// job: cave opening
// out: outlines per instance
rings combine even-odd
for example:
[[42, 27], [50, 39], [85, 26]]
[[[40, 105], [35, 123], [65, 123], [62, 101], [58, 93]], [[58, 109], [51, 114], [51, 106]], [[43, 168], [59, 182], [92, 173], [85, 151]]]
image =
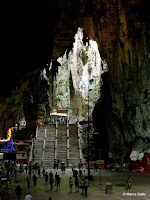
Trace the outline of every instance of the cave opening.
[[79, 28], [75, 36], [75, 41], [72, 48], [69, 52], [66, 51], [64, 55], [56, 60], [61, 65], [58, 67], [58, 71], [56, 75], [56, 82], [57, 88], [56, 95], [55, 99], [56, 99], [54, 106], [63, 107], [74, 107], [75, 105], [80, 108], [79, 111], [79, 119], [82, 120], [83, 118], [87, 120], [87, 108], [83, 109], [86, 104], [87, 106], [88, 92], [90, 92], [90, 98], [89, 102], [90, 106], [90, 115], [92, 118], [92, 113], [94, 106], [96, 102], [100, 96], [100, 90], [102, 83], [101, 75], [108, 70], [107, 63], [102, 60], [99, 53], [98, 46], [96, 42], [91, 40], [86, 36], [86, 40], [83, 33], [83, 29]]
[[[99, 153], [97, 153], [97, 149], [102, 149], [102, 158], [107, 158], [108, 146], [106, 131], [102, 131], [103, 135], [99, 136], [99, 133], [93, 121], [93, 113], [95, 106], [101, 95], [101, 91], [103, 84], [102, 76], [108, 73], [108, 67], [106, 61], [101, 59], [97, 43], [91, 39], [85, 34], [83, 29], [79, 27], [77, 32], [74, 38], [74, 42], [71, 46], [72, 49], [66, 50], [64, 55], [56, 60], [60, 65], [54, 79], [53, 86], [54, 88], [51, 89], [51, 93], [52, 93], [50, 102], [52, 107], [64, 108], [69, 109], [69, 116], [71, 123], [76, 123], [77, 120], [82, 121], [88, 121], [92, 122], [90, 125], [90, 157], [91, 161], [95, 160], [99, 158]], [[87, 124], [79, 127], [80, 129], [83, 140], [82, 148], [86, 158], [87, 156]], [[102, 124], [101, 121], [103, 117], [101, 113], [96, 113], [97, 117], [96, 117], [100, 124]], [[105, 107], [104, 110], [105, 113]]]

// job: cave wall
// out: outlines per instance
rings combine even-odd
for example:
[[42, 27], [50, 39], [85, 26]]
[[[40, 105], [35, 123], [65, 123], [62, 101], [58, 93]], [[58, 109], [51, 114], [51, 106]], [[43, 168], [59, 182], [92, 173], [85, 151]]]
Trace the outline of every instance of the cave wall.
[[28, 91], [29, 85], [29, 81], [24, 82], [26, 83], [17, 86], [11, 93], [12, 96], [10, 96], [6, 98], [1, 98], [0, 115], [0, 138], [6, 137], [7, 136], [7, 132], [8, 128], [9, 128], [15, 125], [16, 122], [20, 122], [19, 121], [24, 115], [24, 103], [25, 93], [29, 92]]
[[50, 71], [47, 75], [46, 72], [46, 66], [43, 66], [44, 70], [36, 70], [30, 74], [29, 74], [19, 83], [17, 87], [12, 90], [9, 97], [0, 99], [0, 138], [6, 137], [7, 130], [15, 125], [15, 123], [19, 123], [20, 119], [21, 121], [24, 116], [25, 118], [29, 136], [30, 134], [34, 135], [37, 125], [40, 126], [40, 123], [44, 123], [47, 121], [49, 114], [50, 109], [49, 104], [49, 100], [50, 92], [49, 94], [50, 89], [49, 76]]
[[24, 100], [24, 108], [23, 108], [26, 121], [28, 129], [29, 129], [30, 133], [35, 134], [35, 130], [37, 126], [41, 126], [42, 124], [47, 123], [49, 115], [50, 109], [49, 105], [50, 91], [49, 74], [50, 73], [46, 71], [46, 68], [42, 69], [44, 70], [38, 70], [32, 73], [28, 78], [30, 83], [29, 86], [28, 92], [26, 92]]
[[[126, 147], [138, 149], [138, 145], [139, 140], [144, 141], [143, 150], [141, 147], [139, 151], [144, 151], [150, 147], [146, 144], [150, 142], [150, 117], [149, 113], [150, 109], [150, 71], [149, 56], [150, 49], [149, 40], [150, 36], [149, 23], [149, 16], [146, 3], [142, 1], [120, 1], [122, 0], [96, 1], [83, 1], [83, 11], [81, 14], [83, 20], [80, 22], [86, 33], [92, 38], [97, 41], [102, 58], [108, 63], [109, 72], [108, 83], [110, 87], [110, 93], [107, 97], [111, 96], [112, 105], [112, 109], [107, 111], [109, 116], [111, 116], [111, 121], [106, 118], [107, 124], [104, 126], [110, 127], [106, 134], [109, 138], [110, 144], [110, 151], [112, 152], [114, 146], [119, 142], [116, 136], [120, 135], [120, 142], [126, 146]], [[87, 6], [91, 7], [90, 12]], [[100, 122], [100, 127], [104, 124]], [[106, 104], [105, 107], [110, 106]]]

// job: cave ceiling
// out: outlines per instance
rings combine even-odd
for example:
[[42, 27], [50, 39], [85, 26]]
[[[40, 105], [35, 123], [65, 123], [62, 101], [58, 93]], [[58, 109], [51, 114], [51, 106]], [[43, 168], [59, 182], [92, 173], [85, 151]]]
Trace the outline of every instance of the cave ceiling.
[[[5, 75], [11, 82], [11, 87], [9, 84], [5, 85], [5, 89], [1, 87], [1, 94], [7, 94], [7, 90], [10, 90], [17, 83], [16, 79], [21, 79], [25, 75], [39, 68], [45, 64], [50, 63], [51, 59], [55, 60], [60, 56], [64, 54], [65, 50], [70, 48], [74, 40], [74, 36], [77, 31], [78, 27], [78, 18], [77, 16], [78, 2], [64, 0], [46, 1], [36, 1], [32, 0], [28, 2], [28, 7], [23, 7], [22, 4], [16, 8], [14, 4], [8, 9], [9, 5], [5, 10], [6, 14], [9, 17], [4, 20], [3, 35], [4, 40], [2, 50], [3, 48], [3, 65], [0, 73]], [[1, 80], [1, 83], [5, 82]]]
[[[47, 1], [40, 1], [30, 0], [25, 8], [22, 4], [13, 3], [11, 2], [8, 4], [4, 3], [4, 19], [2, 25], [2, 47], [1, 45], [3, 62], [1, 69], [1, 74], [5, 75], [1, 81], [1, 85], [5, 82], [4, 77], [9, 78], [11, 85], [5, 83], [5, 88], [2, 86], [0, 93], [2, 95], [11, 89], [22, 76], [38, 68], [44, 64], [49, 63], [51, 59], [56, 60], [59, 56], [63, 55], [66, 49], [71, 49], [75, 34], [79, 26], [84, 27], [85, 32], [90, 38], [95, 39], [98, 43], [102, 58], [107, 58], [110, 63], [114, 62], [115, 57], [112, 52], [117, 50], [117, 45], [114, 44], [119, 42], [119, 34], [117, 30], [120, 29], [120, 23], [124, 23], [124, 27], [121, 29], [129, 28], [129, 34], [132, 34], [133, 29], [132, 25], [139, 26], [143, 23], [149, 23], [149, 13], [147, 8], [146, 1], [121, 1], [112, 0], [106, 1], [96, 0], [84, 1], [80, 0], [74, 1], [63, 0]], [[126, 30], [123, 30], [125, 35]], [[116, 57], [118, 56], [116, 52]]]

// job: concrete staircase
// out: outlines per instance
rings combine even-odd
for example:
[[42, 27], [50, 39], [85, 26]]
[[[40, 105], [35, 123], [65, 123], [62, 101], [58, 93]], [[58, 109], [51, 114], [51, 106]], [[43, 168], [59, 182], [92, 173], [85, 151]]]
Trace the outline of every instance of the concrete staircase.
[[80, 158], [79, 147], [78, 140], [77, 129], [77, 125], [75, 124], [71, 124], [73, 125], [69, 125], [69, 163], [71, 164], [78, 165], [80, 162]]
[[65, 124], [64, 125], [60, 125], [59, 123], [58, 127], [57, 140], [57, 154], [56, 159], [60, 159], [59, 160], [64, 162], [67, 163], [67, 128]]
[[34, 152], [33, 150], [34, 154], [34, 159], [33, 163], [41, 163], [42, 159], [43, 148], [43, 144], [45, 129], [45, 127], [40, 127], [38, 130], [38, 136], [34, 142]]
[[52, 167], [54, 166], [54, 162], [55, 156], [54, 158], [55, 148], [55, 138], [56, 130], [55, 125], [51, 124], [52, 125], [49, 125], [45, 127], [46, 129], [45, 147], [44, 153], [43, 164], [44, 167]]
[[[56, 135], [56, 125], [54, 124], [50, 124], [52, 125], [48, 125], [38, 128], [38, 132], [36, 140], [34, 142], [34, 159], [33, 163], [42, 163], [42, 155], [43, 157], [43, 166], [47, 168], [52, 168], [54, 165], [54, 159], [58, 160], [65, 162], [66, 165], [67, 163], [67, 125], [65, 124], [58, 124], [57, 131], [57, 138]], [[78, 141], [77, 126], [76, 124], [70, 124], [69, 127], [69, 164], [71, 164], [78, 165], [80, 161], [80, 154]], [[43, 152], [43, 144], [45, 140], [45, 147]], [[46, 131], [46, 138], [45, 135], [45, 129]], [[56, 145], [58, 147], [55, 149]]]

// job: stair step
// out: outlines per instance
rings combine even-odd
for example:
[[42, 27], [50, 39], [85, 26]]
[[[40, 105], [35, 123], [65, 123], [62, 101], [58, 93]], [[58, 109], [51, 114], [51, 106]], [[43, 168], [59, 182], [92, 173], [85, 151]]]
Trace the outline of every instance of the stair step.
[[[55, 138], [56, 132], [55, 125], [46, 125], [48, 126], [44, 126], [38, 129], [38, 134], [37, 138], [34, 143], [34, 147], [35, 159], [36, 162], [41, 162], [42, 158], [43, 148], [43, 142], [45, 133], [45, 129], [46, 129], [46, 133], [45, 144], [44, 154], [43, 165], [46, 166], [53, 166], [54, 162], [55, 144]], [[64, 161], [65, 163], [67, 160], [67, 129], [66, 125], [58, 125], [57, 137], [57, 141], [56, 158]], [[70, 162], [76, 164], [77, 164], [80, 162], [79, 155], [79, 149], [77, 133], [76, 134], [77, 129], [76, 125], [72, 126], [69, 126], [69, 128], [71, 128], [69, 136], [69, 148], [70, 146], [69, 152]]]

